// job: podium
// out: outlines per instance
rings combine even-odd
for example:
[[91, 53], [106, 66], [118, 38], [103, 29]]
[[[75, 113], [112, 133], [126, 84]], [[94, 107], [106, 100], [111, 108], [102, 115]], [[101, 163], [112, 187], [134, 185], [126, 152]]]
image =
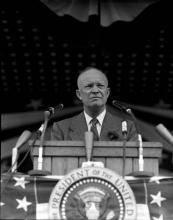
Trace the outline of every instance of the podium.
[[[50, 171], [54, 175], [65, 175], [74, 169], [81, 167], [82, 162], [86, 161], [86, 154], [84, 141], [44, 141], [43, 152], [43, 170]], [[101, 161], [104, 163], [105, 167], [114, 171], [121, 175], [123, 171], [123, 142], [111, 141], [95, 141], [93, 147], [93, 161]], [[153, 172], [157, 177], [159, 174], [159, 158], [161, 157], [162, 145], [160, 142], [143, 142], [144, 171]], [[125, 175], [139, 170], [138, 163], [138, 151], [139, 147], [137, 142], [126, 142], [126, 160]], [[34, 143], [32, 155], [33, 155], [33, 169], [37, 169], [38, 161], [38, 156], [40, 143], [39, 139]]]

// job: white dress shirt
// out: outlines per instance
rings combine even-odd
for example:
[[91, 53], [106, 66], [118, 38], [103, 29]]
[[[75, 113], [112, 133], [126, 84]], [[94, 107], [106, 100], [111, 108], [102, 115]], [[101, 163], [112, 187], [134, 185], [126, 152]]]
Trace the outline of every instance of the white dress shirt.
[[[102, 124], [106, 113], [106, 109], [103, 109], [105, 110], [96, 117], [99, 123], [96, 124], [98, 125], [96, 125], [99, 136], [100, 136]], [[84, 111], [85, 118], [87, 123], [88, 131], [90, 131], [91, 127], [91, 123], [92, 117], [91, 117]]]

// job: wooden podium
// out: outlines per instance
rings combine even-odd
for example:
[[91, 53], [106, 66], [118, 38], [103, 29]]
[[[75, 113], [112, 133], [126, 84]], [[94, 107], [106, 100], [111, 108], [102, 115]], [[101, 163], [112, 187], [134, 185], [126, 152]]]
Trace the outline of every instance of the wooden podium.
[[[43, 170], [50, 171], [54, 175], [64, 175], [74, 169], [81, 167], [82, 162], [86, 161], [86, 157], [84, 141], [45, 141], [43, 148]], [[123, 142], [107, 141], [101, 141], [97, 142], [94, 142], [93, 151], [93, 161], [102, 161], [106, 167], [122, 175], [123, 163]], [[153, 172], [155, 175], [159, 175], [159, 159], [161, 156], [162, 144], [159, 142], [143, 142], [144, 171]], [[137, 142], [126, 142], [126, 160], [125, 175], [139, 170], [138, 163], [138, 151], [139, 147]], [[33, 156], [34, 160], [33, 169], [37, 169], [38, 160], [38, 156], [40, 141], [37, 140], [34, 145], [33, 152]]]

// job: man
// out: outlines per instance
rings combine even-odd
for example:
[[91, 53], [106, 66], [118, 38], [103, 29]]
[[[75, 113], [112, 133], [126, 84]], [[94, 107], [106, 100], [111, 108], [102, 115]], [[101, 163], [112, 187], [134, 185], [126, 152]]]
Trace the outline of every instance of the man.
[[[83, 112], [76, 116], [54, 123], [51, 133], [51, 140], [83, 140], [85, 131], [91, 130], [94, 134], [94, 140], [106, 141], [110, 140], [123, 141], [122, 126], [122, 120], [119, 116], [113, 115], [109, 113], [106, 106], [107, 100], [110, 94], [110, 89], [108, 86], [108, 80], [106, 76], [103, 72], [96, 68], [88, 67], [80, 73], [77, 80], [77, 84], [78, 88], [76, 92], [77, 97], [82, 101], [83, 105]], [[133, 122], [127, 119], [127, 140], [130, 141], [136, 140], [137, 138], [136, 130]]]

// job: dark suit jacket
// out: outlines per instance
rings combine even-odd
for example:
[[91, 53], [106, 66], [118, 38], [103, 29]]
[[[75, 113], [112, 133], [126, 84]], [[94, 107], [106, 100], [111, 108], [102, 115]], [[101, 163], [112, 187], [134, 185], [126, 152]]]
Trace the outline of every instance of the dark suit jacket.
[[[58, 122], [54, 122], [51, 132], [51, 140], [84, 140], [84, 132], [88, 130], [87, 125], [84, 114], [83, 112], [78, 115]], [[104, 118], [100, 135], [100, 139], [98, 140], [105, 141], [111, 141], [109, 140], [116, 141], [121, 141], [123, 140], [123, 136], [121, 130], [121, 126], [122, 120], [119, 116], [113, 115], [108, 112], [106, 112], [105, 118]], [[127, 136], [127, 141], [136, 141], [137, 139], [137, 135], [136, 130], [134, 124], [131, 120], [127, 120], [128, 131]]]

